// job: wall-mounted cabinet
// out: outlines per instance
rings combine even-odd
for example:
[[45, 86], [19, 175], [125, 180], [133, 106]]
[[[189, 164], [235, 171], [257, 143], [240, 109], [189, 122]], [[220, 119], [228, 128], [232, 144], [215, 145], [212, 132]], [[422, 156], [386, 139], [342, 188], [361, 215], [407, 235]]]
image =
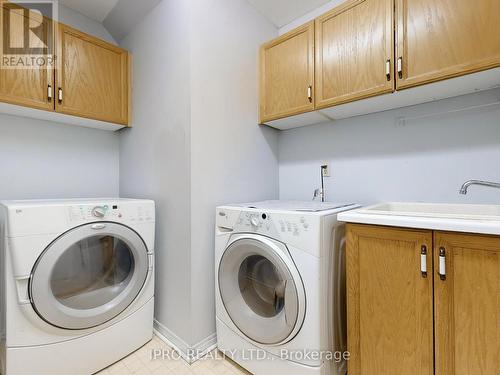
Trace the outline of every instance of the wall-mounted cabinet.
[[269, 121], [314, 110], [314, 99], [313, 94], [314, 86], [314, 21], [260, 47], [261, 49], [261, 86], [260, 114], [261, 122]]
[[397, 60], [398, 72], [397, 89], [424, 84], [500, 66], [500, 34], [498, 30], [498, 16], [500, 12], [500, 2], [496, 0], [438, 0], [396, 0], [396, 10]]
[[345, 4], [316, 19], [316, 37], [315, 41], [316, 51], [316, 108], [320, 109], [347, 102], [385, 93], [393, 92], [394, 87], [393, 64], [394, 60], [393, 25], [393, 0], [359, 0]]
[[[266, 44], [262, 50], [276, 47], [287, 41], [289, 48], [287, 53], [264, 54], [261, 75], [261, 123], [283, 129], [413, 105], [488, 89], [500, 85], [500, 35], [497, 30], [496, 14], [500, 14], [500, 3], [496, 0], [461, 1], [405, 0], [350, 0], [315, 19], [314, 60], [315, 68], [314, 73], [313, 98], [308, 106], [290, 102], [290, 94], [294, 99], [299, 86], [297, 79], [298, 66], [304, 66], [305, 47], [296, 44], [293, 50], [290, 41], [313, 27], [309, 24]], [[270, 108], [275, 109], [279, 115], [268, 116]], [[274, 73], [276, 79], [269, 72], [269, 67], [273, 67], [279, 74]], [[283, 82], [297, 82], [297, 89], [288, 83], [289, 89]], [[306, 84], [303, 78], [300, 84], [302, 94]], [[294, 56], [291, 51], [298, 55], [302, 51], [301, 57]]]
[[[20, 67], [3, 66], [0, 70], [0, 112], [21, 116], [110, 130], [117, 130], [124, 126], [128, 126], [131, 108], [130, 99], [130, 84], [131, 58], [128, 52], [118, 47], [60, 23], [44, 18], [39, 31], [38, 39], [54, 46], [55, 56], [44, 56], [46, 64]], [[24, 25], [29, 24], [36, 15], [16, 5], [3, 3], [1, 17], [3, 35], [8, 37], [10, 45], [17, 47], [16, 53], [18, 58], [34, 55], [32, 39], [28, 47]], [[9, 53], [9, 58], [16, 55]], [[5, 48], [1, 52], [4, 57]]]
[[56, 110], [62, 113], [125, 125], [128, 124], [129, 106], [129, 55], [127, 51], [81, 32], [65, 25], [59, 24], [57, 42], [57, 54], [58, 58], [57, 73], [57, 91]]
[[[13, 104], [44, 110], [53, 110], [54, 106], [50, 93], [54, 85], [54, 70], [49, 64], [41, 65], [38, 67], [31, 67], [27, 69], [21, 67], [17, 68], [11, 68], [7, 65], [0, 68], [0, 101]], [[33, 13], [28, 14], [19, 10], [19, 7], [12, 4], [2, 2], [0, 10], [0, 19], [2, 36], [9, 38], [8, 43], [14, 47], [19, 57], [28, 52], [28, 48], [25, 43], [23, 29], [24, 25], [29, 23], [31, 18], [36, 21], [38, 16]], [[51, 20], [45, 19], [41, 22], [40, 33], [42, 39], [53, 41], [53, 24]], [[2, 47], [0, 51], [0, 56], [3, 62], [4, 54], [4, 46], [7, 41], [3, 41]]]
[[480, 235], [362, 225], [347, 224], [347, 290], [348, 312], [348, 349], [351, 355], [348, 371], [350, 375], [371, 375], [376, 374], [399, 375], [470, 375], [495, 375], [500, 367], [500, 324], [500, 237]]

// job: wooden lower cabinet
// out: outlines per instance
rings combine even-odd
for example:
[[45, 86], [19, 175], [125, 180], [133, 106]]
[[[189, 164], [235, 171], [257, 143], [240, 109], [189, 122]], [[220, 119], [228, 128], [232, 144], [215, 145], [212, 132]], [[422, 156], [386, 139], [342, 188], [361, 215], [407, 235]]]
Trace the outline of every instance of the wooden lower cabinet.
[[[500, 375], [500, 237], [465, 234], [436, 232], [434, 244], [435, 265], [439, 265], [439, 251], [444, 250], [446, 269], [444, 281], [437, 275], [435, 279], [435, 325], [436, 375]], [[436, 274], [440, 270], [436, 266]]]
[[[432, 232], [387, 228], [359, 225], [348, 225], [347, 238], [347, 272], [348, 350], [351, 355], [348, 365], [348, 375], [433, 375], [433, 344], [432, 307], [433, 303], [432, 282], [432, 271], [425, 278], [420, 271], [420, 261], [422, 246], [432, 250]], [[433, 259], [429, 256], [429, 265]]]
[[[432, 375], [500, 375], [500, 237], [468, 234], [394, 228], [368, 225], [348, 224], [347, 229], [347, 277], [348, 349], [351, 355], [348, 365], [348, 375]], [[422, 252], [425, 261], [422, 268]]]

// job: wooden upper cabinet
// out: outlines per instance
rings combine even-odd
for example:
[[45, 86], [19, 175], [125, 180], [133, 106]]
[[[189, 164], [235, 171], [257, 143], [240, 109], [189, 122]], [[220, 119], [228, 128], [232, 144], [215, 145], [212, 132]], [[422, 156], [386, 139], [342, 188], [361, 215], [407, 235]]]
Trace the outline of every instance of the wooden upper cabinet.
[[314, 80], [314, 22], [311, 22], [278, 38], [266, 44], [261, 47], [260, 119], [261, 123], [314, 110], [313, 86]]
[[494, 67], [500, 66], [500, 38], [498, 20], [500, 13], [500, 0], [481, 0], [477, 1], [465, 0], [396, 0], [397, 25], [396, 29], [397, 39], [397, 57], [402, 59], [402, 76], [397, 82], [397, 87], [402, 88], [414, 86], [470, 73]]
[[[348, 351], [352, 354], [348, 363], [348, 375], [433, 375], [433, 307], [432, 232], [423, 230], [409, 230], [363, 225], [347, 224], [347, 301], [348, 323]], [[421, 257], [422, 247], [428, 250], [428, 274], [424, 276], [421, 271]]]
[[393, 34], [394, 5], [393, 0], [353, 0], [317, 18], [316, 24], [316, 108], [323, 108], [384, 93], [390, 93], [394, 90], [393, 70], [394, 64], [393, 52], [394, 41]]
[[[47, 55], [51, 50], [43, 50], [54, 42], [53, 22], [16, 5], [1, 2], [0, 9], [1, 13], [0, 20], [2, 31], [3, 46], [0, 50], [2, 65], [0, 69], [0, 101], [39, 109], [54, 110], [53, 100], [49, 97], [49, 91], [54, 85], [54, 69], [52, 56]], [[24, 25], [31, 23], [39, 23], [38, 34], [28, 34], [27, 40]]]
[[104, 121], [127, 125], [129, 117], [129, 104], [130, 96], [129, 89], [130, 79], [129, 74], [130, 64], [128, 52], [122, 49], [59, 23], [57, 45], [58, 66], [56, 81], [57, 88], [56, 97], [56, 110], [62, 113]]
[[[500, 373], [500, 237], [465, 234], [436, 232], [435, 237], [435, 285], [436, 375], [496, 375]], [[444, 251], [445, 263], [445, 277], [443, 281], [439, 275], [439, 259], [440, 251]]]

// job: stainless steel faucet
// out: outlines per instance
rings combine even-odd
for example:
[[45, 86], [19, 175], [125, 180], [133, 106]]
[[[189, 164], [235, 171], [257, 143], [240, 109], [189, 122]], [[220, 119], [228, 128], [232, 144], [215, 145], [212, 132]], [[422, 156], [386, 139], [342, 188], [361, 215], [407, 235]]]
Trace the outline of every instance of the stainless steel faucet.
[[496, 188], [500, 188], [500, 183], [491, 182], [487, 181], [475, 180], [470, 180], [465, 182], [462, 186], [460, 190], [460, 194], [465, 195], [467, 194], [468, 190], [468, 188], [472, 185], [478, 185]]

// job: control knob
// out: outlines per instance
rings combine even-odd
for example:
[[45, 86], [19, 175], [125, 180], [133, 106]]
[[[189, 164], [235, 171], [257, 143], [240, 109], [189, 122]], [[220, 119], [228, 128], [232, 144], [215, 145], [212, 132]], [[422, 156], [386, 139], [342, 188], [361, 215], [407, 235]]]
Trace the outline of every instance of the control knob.
[[97, 218], [104, 218], [105, 216], [105, 211], [104, 207], [99, 206], [92, 208], [92, 215]]
[[252, 225], [252, 226], [257, 227], [258, 227], [260, 223], [258, 218], [254, 216], [255, 217], [252, 217], [250, 221]]

